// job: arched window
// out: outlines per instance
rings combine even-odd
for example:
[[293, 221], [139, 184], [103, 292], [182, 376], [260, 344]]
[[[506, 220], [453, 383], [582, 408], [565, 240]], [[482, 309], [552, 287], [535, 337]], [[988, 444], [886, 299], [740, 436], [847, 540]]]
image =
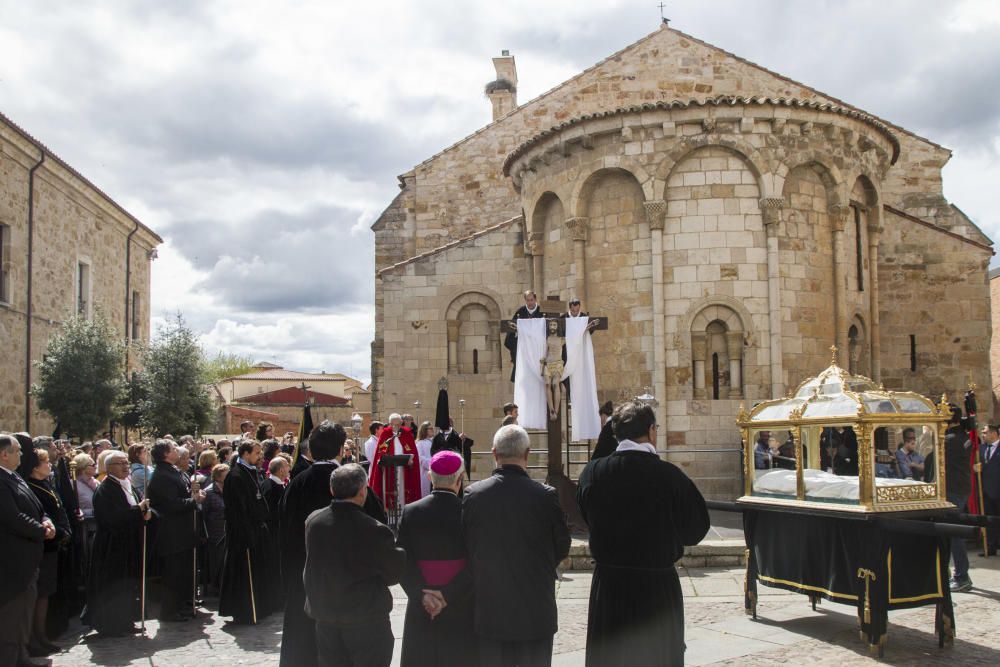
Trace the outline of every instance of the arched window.
[[742, 374], [744, 329], [740, 318], [734, 310], [721, 305], [713, 305], [702, 310], [692, 321], [691, 339], [694, 382], [694, 398], [717, 400], [738, 399], [743, 397]]
[[447, 311], [448, 353], [448, 372], [462, 374], [480, 374], [499, 373], [501, 369], [501, 338], [499, 330], [500, 311], [494, 299], [487, 295], [479, 292], [469, 292], [460, 295], [452, 301]]
[[849, 330], [848, 335], [849, 346], [848, 355], [848, 370], [850, 374], [858, 374], [857, 366], [858, 352], [858, 339], [859, 333], [856, 325], [852, 325]]
[[847, 368], [850, 373], [865, 376], [869, 374], [869, 356], [870, 352], [866, 337], [866, 331], [864, 321], [857, 315], [852, 318], [848, 333]]

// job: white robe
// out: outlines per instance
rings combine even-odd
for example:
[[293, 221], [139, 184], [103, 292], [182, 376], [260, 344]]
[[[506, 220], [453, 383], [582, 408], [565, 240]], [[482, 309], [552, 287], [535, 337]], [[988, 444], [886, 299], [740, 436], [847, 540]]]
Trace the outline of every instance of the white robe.
[[546, 355], [546, 318], [522, 318], [517, 320], [517, 348], [514, 387], [514, 403], [519, 406], [518, 424], [526, 429], [546, 429], [548, 421], [546, 391], [545, 383], [541, 375], [541, 361]]
[[572, 438], [576, 440], [593, 439], [598, 437], [602, 427], [599, 414], [593, 346], [591, 336], [587, 326], [590, 321], [590, 317], [568, 317], [565, 321], [566, 328], [565, 337], [567, 358], [562, 379], [569, 378], [570, 394], [572, 400], [571, 423]]

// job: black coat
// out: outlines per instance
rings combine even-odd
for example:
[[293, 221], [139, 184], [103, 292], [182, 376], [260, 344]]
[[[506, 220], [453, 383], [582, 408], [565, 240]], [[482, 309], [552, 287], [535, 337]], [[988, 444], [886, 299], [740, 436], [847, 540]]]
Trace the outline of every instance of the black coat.
[[42, 480], [27, 478], [26, 482], [42, 506], [44, 515], [51, 519], [56, 529], [56, 537], [45, 542], [43, 552], [54, 552], [68, 545], [72, 536], [71, 528], [68, 517], [57, 494], [48, 479]]
[[156, 545], [156, 552], [162, 557], [192, 550], [198, 543], [198, 533], [193, 522], [197, 504], [191, 497], [190, 481], [177, 468], [167, 462], [158, 462], [147, 486], [147, 497], [150, 501], [151, 507], [157, 514]]
[[[133, 626], [141, 574], [143, 519], [139, 507], [129, 504], [120, 485], [109, 477], [97, 487], [93, 500], [96, 528], [87, 583], [87, 607], [86, 622], [99, 633], [114, 636], [130, 632]], [[133, 498], [139, 503], [139, 494], [133, 489]]]
[[944, 453], [946, 468], [946, 493], [951, 494], [956, 494], [966, 497], [970, 495], [972, 490], [970, 460], [969, 438], [965, 430], [959, 426], [954, 426], [946, 430], [944, 441]]
[[478, 636], [501, 641], [523, 641], [547, 639], [557, 631], [557, 611], [555, 599], [556, 568], [569, 553], [570, 533], [556, 491], [531, 479], [523, 468], [515, 465], [506, 465], [493, 471], [493, 476], [467, 487], [463, 501], [463, 527], [475, 589], [474, 628]]
[[0, 606], [4, 605], [27, 588], [41, 562], [45, 539], [45, 530], [41, 522], [45, 518], [42, 506], [31, 490], [20, 476], [5, 470], [0, 470], [0, 552], [3, 556], [3, 574], [0, 578]]
[[394, 603], [388, 587], [398, 582], [406, 566], [406, 553], [395, 546], [393, 533], [388, 527], [367, 515], [362, 508], [352, 503], [334, 501], [326, 508], [316, 511], [308, 518], [305, 528], [306, 558], [304, 573], [304, 585], [307, 592], [305, 609], [308, 616], [327, 625], [350, 625], [387, 620]]
[[237, 459], [226, 478], [223, 489], [226, 523], [226, 559], [223, 567], [219, 607], [219, 615], [232, 617], [237, 624], [254, 623], [277, 609], [278, 591], [274, 581], [279, 568], [273, 561], [273, 553], [267, 524], [268, 506], [261, 489], [260, 471], [248, 468]]
[[[984, 461], [988, 450], [988, 445], [980, 444], [980, 456], [983, 463], [981, 470], [983, 491], [985, 496], [995, 501], [1000, 501], [1000, 445], [998, 445], [997, 450], [988, 462]], [[947, 490], [951, 492], [950, 485]], [[948, 463], [950, 466], [950, 459]]]
[[588, 620], [587, 665], [645, 664], [654, 665], [683, 665], [684, 643], [683, 598], [674, 564], [683, 554], [684, 546], [697, 544], [704, 538], [710, 526], [706, 503], [694, 483], [676, 467], [647, 452], [625, 451], [596, 460], [587, 465], [580, 477], [577, 496], [581, 511], [590, 528], [590, 546], [596, 565], [591, 590]]
[[609, 418], [602, 427], [596, 444], [591, 456], [591, 460], [593, 460], [609, 456], [617, 450], [618, 442], [614, 435], [611, 421]]
[[453, 428], [446, 436], [443, 432], [436, 433], [432, 441], [431, 450], [431, 457], [441, 451], [452, 451], [462, 455], [463, 453], [463, 447], [462, 440]]
[[299, 454], [290, 472], [290, 477], [293, 479], [303, 472], [309, 469], [314, 463], [303, 456]]
[[[504, 347], [509, 350], [511, 362], [511, 370], [510, 381], [514, 381], [515, 366], [516, 362], [517, 336], [513, 331], [506, 334], [504, 341]], [[544, 318], [545, 314], [539, 305], [533, 314], [529, 312], [525, 305], [521, 305], [510, 319], [515, 320], [523, 318]]]
[[[407, 565], [401, 583], [408, 596], [402, 648], [401, 667], [460, 665], [474, 665], [478, 663], [477, 647], [472, 624], [472, 576], [468, 565], [462, 526], [462, 503], [455, 493], [438, 490], [404, 508], [398, 531], [397, 545], [406, 551]], [[433, 621], [422, 606], [423, 589], [441, 590], [447, 606]], [[448, 582], [426, 579], [424, 569], [443, 566], [462, 567]]]

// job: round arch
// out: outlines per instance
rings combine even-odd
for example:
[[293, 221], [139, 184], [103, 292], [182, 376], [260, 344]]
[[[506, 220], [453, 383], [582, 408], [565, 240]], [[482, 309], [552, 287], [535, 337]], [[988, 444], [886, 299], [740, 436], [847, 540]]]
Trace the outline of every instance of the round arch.
[[755, 178], [761, 198], [766, 198], [774, 196], [773, 184], [775, 179], [771, 169], [771, 163], [761, 151], [743, 140], [732, 136], [712, 134], [695, 136], [686, 139], [667, 152], [666, 157], [656, 166], [654, 183], [656, 188], [654, 199], [666, 199], [667, 183], [675, 168], [695, 151], [705, 148], [717, 147], [732, 153], [743, 160]]
[[592, 165], [591, 171], [584, 176], [577, 179], [570, 197], [570, 204], [569, 209], [576, 217], [584, 217], [588, 216], [587, 207], [589, 196], [598, 181], [605, 175], [611, 173], [619, 173], [624, 174], [632, 178], [642, 191], [644, 200], [649, 202], [653, 188], [653, 179], [648, 174], [643, 167], [633, 160], [624, 158], [620, 156], [607, 156]]

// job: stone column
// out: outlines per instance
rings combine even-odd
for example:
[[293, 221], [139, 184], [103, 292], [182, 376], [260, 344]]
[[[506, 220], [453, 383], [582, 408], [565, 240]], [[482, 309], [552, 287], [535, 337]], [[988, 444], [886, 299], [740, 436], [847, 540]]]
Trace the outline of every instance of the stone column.
[[532, 256], [532, 263], [533, 283], [532, 288], [538, 297], [539, 301], [544, 298], [543, 265], [544, 243], [544, 235], [540, 232], [532, 232], [530, 235], [528, 245], [529, 252]]
[[[667, 427], [666, 409], [667, 401], [666, 372], [666, 351], [665, 324], [666, 308], [664, 293], [663, 237], [667, 205], [663, 199], [644, 202], [645, 215], [651, 231], [652, 297], [653, 319], [653, 352], [654, 366], [652, 374], [655, 394], [658, 399], [658, 405], [654, 408], [658, 422], [666, 431]], [[664, 433], [664, 449], [667, 440]]]
[[759, 203], [767, 237], [769, 324], [769, 337], [771, 398], [781, 398], [784, 394], [781, 321], [780, 267], [778, 234], [782, 208], [784, 204], [783, 198], [764, 198]]
[[739, 399], [743, 398], [742, 388], [741, 365], [743, 346], [743, 332], [739, 331], [726, 333], [727, 349], [729, 360], [730, 382], [729, 399]]
[[828, 211], [832, 229], [832, 240], [833, 254], [832, 258], [834, 285], [834, 325], [835, 331], [834, 342], [838, 349], [838, 355], [846, 355], [848, 348], [846, 320], [844, 312], [846, 302], [844, 264], [843, 257], [845, 228], [850, 211], [850, 207], [835, 204], [830, 206]]
[[573, 217], [566, 220], [566, 226], [573, 238], [574, 256], [574, 276], [575, 282], [572, 293], [583, 302], [585, 308], [588, 308], [585, 262], [585, 248], [588, 237], [589, 225], [588, 217]]
[[706, 334], [703, 332], [691, 333], [691, 351], [694, 369], [693, 399], [698, 400], [707, 399], [705, 376], [705, 361], [707, 350], [707, 345]]
[[448, 372], [451, 374], [459, 372], [458, 345], [460, 326], [460, 320], [447, 320], [448, 361]]
[[868, 211], [869, 273], [869, 297], [870, 315], [869, 330], [871, 361], [870, 367], [872, 379], [876, 382], [881, 382], [880, 327], [879, 304], [878, 257], [878, 249], [882, 230], [882, 207], [877, 205]]

